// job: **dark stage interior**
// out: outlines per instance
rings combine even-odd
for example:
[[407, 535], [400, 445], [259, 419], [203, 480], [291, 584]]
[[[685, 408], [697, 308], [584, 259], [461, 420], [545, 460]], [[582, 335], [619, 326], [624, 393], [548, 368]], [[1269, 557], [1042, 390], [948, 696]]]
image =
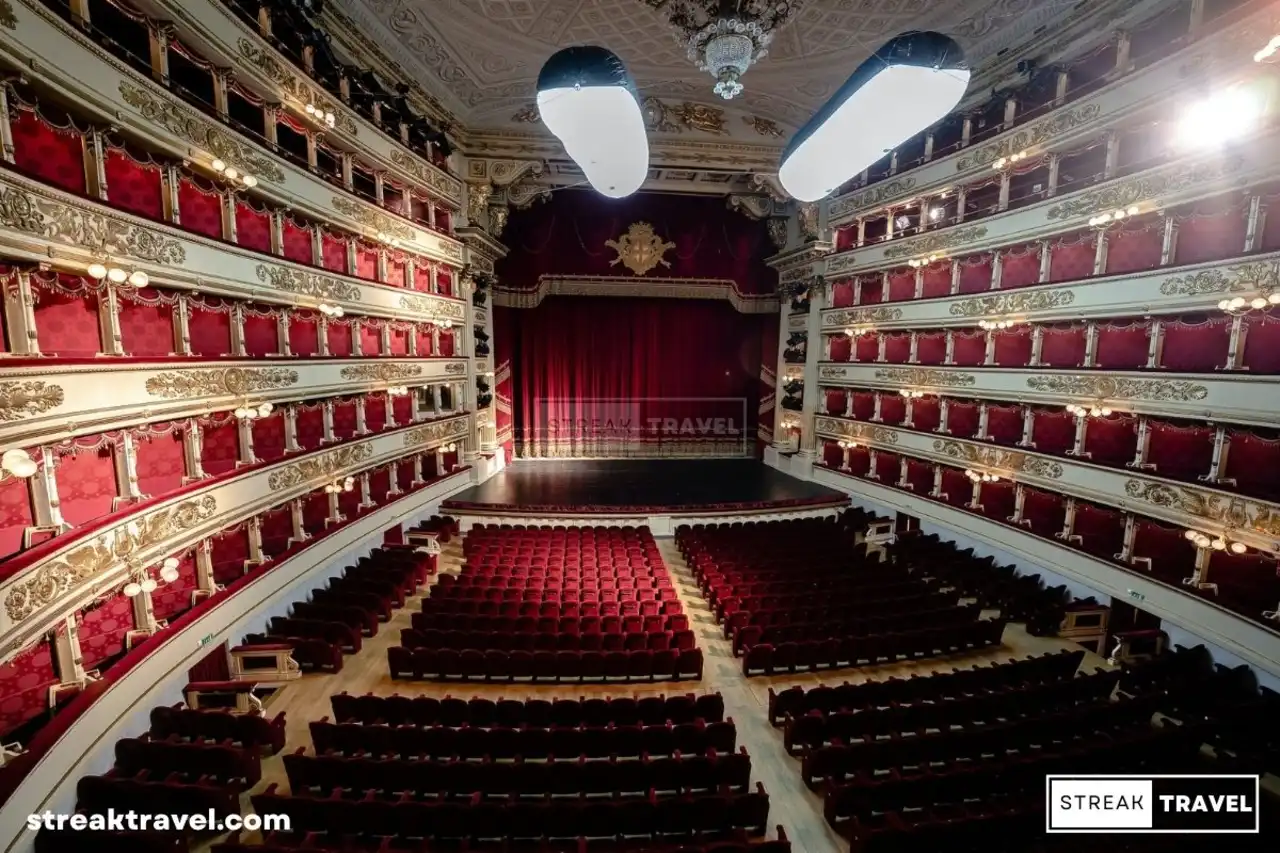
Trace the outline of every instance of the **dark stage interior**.
[[756, 460], [716, 460], [518, 461], [484, 483], [461, 492], [445, 502], [444, 508], [518, 508], [533, 511], [541, 507], [570, 512], [651, 509], [689, 510], [707, 508], [744, 508], [816, 504], [842, 501], [844, 495], [838, 491], [784, 474]]

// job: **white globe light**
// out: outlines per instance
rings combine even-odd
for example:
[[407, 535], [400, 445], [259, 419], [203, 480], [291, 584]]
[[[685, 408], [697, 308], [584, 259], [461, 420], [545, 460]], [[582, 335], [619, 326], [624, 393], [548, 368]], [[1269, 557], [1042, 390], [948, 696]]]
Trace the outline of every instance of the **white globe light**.
[[166, 583], [171, 583], [177, 580], [179, 576], [179, 570], [175, 567], [170, 567], [166, 566], [160, 570], [160, 578]]
[[791, 141], [784, 152], [778, 178], [787, 192], [804, 203], [818, 200], [918, 132], [946, 116], [964, 96], [971, 73], [960, 66], [964, 55], [959, 45], [950, 37], [934, 32], [912, 32], [890, 40], [855, 70], [848, 80]]
[[142, 591], [149, 593], [153, 592], [158, 586], [157, 582], [153, 578], [147, 577], [140, 582], [140, 585]]
[[96, 262], [89, 265], [87, 269], [88, 276], [99, 281], [107, 275], [107, 266]]
[[1230, 302], [1230, 308], [1235, 309], [1241, 308], [1246, 304], [1246, 300], [1242, 297], [1234, 297]]
[[243, 178], [243, 182], [245, 186], [250, 188], [255, 187], [258, 183], [258, 179], [251, 175], [247, 175]]
[[1257, 297], [1250, 301], [1250, 305], [1254, 310], [1259, 310], [1267, 307], [1269, 301], [1265, 298]]
[[1213, 540], [1212, 545], [1213, 549], [1221, 551], [1226, 549], [1227, 543], [1222, 539], [1221, 538]]
[[139, 271], [133, 271], [128, 278], [128, 282], [131, 286], [139, 288], [147, 286], [149, 283], [149, 277], [145, 272]]
[[1197, 532], [1190, 530], [1184, 532], [1184, 537], [1190, 541], [1194, 541], [1197, 537]]
[[124, 283], [128, 277], [128, 273], [123, 269], [116, 267], [111, 267], [107, 273], [107, 278], [112, 282], [117, 284]]
[[122, 591], [125, 596], [131, 598], [135, 597], [141, 593], [142, 587], [136, 582], [130, 582], [125, 584]]
[[238, 419], [243, 419], [247, 417], [249, 410], [243, 407], [238, 407], [233, 412], [234, 416]]
[[217, 172], [223, 172], [226, 168], [225, 162], [220, 159], [214, 159], [211, 164], [212, 169]]
[[1236, 555], [1243, 554], [1247, 551], [1247, 546], [1240, 542], [1234, 542], [1230, 546], [1230, 550]]
[[274, 405], [269, 402], [263, 402], [258, 408], [259, 415], [266, 416], [271, 414], [274, 409]]
[[537, 106], [544, 125], [563, 143], [568, 154], [582, 170], [593, 188], [607, 197], [623, 198], [638, 190], [647, 176], [649, 160], [648, 139], [634, 85], [623, 62], [612, 52], [597, 46], [576, 46], [559, 51], [547, 60], [540, 72], [537, 87]]
[[240, 173], [235, 168], [227, 167], [223, 172], [224, 176], [230, 180], [234, 180], [238, 178]]
[[1276, 292], [1271, 294], [1267, 297], [1269, 304], [1274, 305], [1280, 305], [1280, 292]]

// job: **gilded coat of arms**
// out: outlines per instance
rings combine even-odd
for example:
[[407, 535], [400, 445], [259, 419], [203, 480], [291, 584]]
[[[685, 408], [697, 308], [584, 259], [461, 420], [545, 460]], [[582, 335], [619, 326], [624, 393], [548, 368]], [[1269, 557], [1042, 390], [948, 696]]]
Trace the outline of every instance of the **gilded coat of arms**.
[[604, 244], [618, 253], [618, 257], [609, 263], [612, 267], [620, 262], [636, 275], [644, 275], [659, 265], [670, 268], [670, 263], [663, 257], [668, 250], [675, 248], [676, 244], [664, 240], [655, 233], [653, 228], [648, 222], [638, 222], [632, 224], [627, 231], [616, 240], [607, 240]]

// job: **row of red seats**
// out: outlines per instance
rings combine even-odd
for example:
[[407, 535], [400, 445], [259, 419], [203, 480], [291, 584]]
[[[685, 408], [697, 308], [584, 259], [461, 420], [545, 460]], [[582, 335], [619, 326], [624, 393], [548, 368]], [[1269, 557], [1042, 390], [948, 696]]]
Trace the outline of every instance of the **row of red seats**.
[[[240, 842], [238, 833], [230, 836], [228, 841], [213, 845], [210, 853], [293, 853], [298, 850], [350, 852], [357, 849], [369, 853], [791, 853], [791, 844], [782, 826], [778, 826], [776, 840], [753, 839], [745, 832], [700, 833], [697, 837], [671, 841], [626, 839], [614, 836], [603, 838], [573, 838], [479, 841], [452, 839], [437, 845], [429, 840], [385, 835], [376, 850], [366, 847], [359, 838], [327, 833], [301, 833], [287, 837], [280, 833], [269, 833], [260, 845]], [[111, 849], [105, 853], [139, 853], [122, 847]]]
[[367, 637], [376, 636], [381, 619], [378, 611], [368, 609], [353, 603], [342, 604], [330, 602], [312, 602], [295, 602], [291, 607], [291, 617], [297, 619], [339, 622]]
[[958, 597], [950, 593], [924, 592], [905, 597], [882, 600], [855, 600], [847, 603], [827, 604], [825, 597], [818, 599], [819, 603], [812, 606], [798, 607], [753, 608], [726, 613], [723, 623], [725, 638], [732, 638], [738, 629], [748, 626], [766, 627], [802, 623], [823, 622], [855, 616], [869, 612], [884, 615], [904, 612], [936, 609], [949, 603], [954, 604]]
[[416, 678], [476, 680], [490, 681], [526, 679], [531, 682], [625, 681], [702, 680], [703, 657], [701, 649], [653, 651], [646, 650], [603, 652], [583, 651], [505, 651], [411, 649], [391, 646], [387, 651], [392, 678]]
[[335, 752], [350, 755], [455, 758], [467, 760], [491, 759], [544, 759], [551, 756], [599, 758], [705, 752], [711, 748], [723, 754], [736, 750], [736, 727], [732, 719], [710, 722], [699, 720], [677, 724], [535, 728], [415, 726], [391, 726], [355, 723], [331, 723], [324, 719], [308, 724], [316, 753]]
[[285, 634], [251, 633], [242, 638], [244, 646], [287, 645], [292, 648], [291, 656], [303, 672], [323, 672], [336, 673], [342, 670], [345, 657], [342, 645], [320, 638], [299, 637]]
[[1015, 752], [1022, 753], [1059, 748], [1080, 737], [1123, 730], [1131, 731], [1150, 723], [1159, 703], [1159, 697], [1153, 696], [1116, 702], [1104, 701], [1033, 716], [952, 728], [943, 720], [938, 721], [938, 730], [909, 729], [892, 732], [888, 737], [870, 736], [862, 740], [846, 743], [841, 739], [807, 750], [802, 760], [801, 776], [811, 788], [823, 782], [843, 783], [851, 777], [907, 767], [927, 765], [938, 761], [979, 760], [988, 755], [999, 757]]
[[410, 792], [420, 797], [431, 795], [470, 797], [473, 793], [499, 798], [578, 794], [619, 796], [646, 792], [681, 793], [727, 789], [744, 793], [749, 790], [751, 763], [744, 747], [736, 753], [720, 754], [713, 750], [700, 754], [685, 755], [678, 752], [669, 757], [592, 761], [584, 759], [503, 762], [427, 761], [419, 759], [379, 759], [325, 755], [308, 756], [303, 748], [283, 758], [291, 792], [329, 792], [339, 788], [353, 793], [375, 790], [391, 793]]
[[735, 613], [743, 611], [778, 610], [808, 608], [816, 601], [825, 602], [827, 606], [844, 608], [854, 614], [870, 609], [874, 611], [876, 602], [895, 602], [907, 598], [918, 596], [929, 590], [917, 581], [891, 586], [841, 592], [826, 592], [818, 591], [778, 594], [738, 596], [726, 596], [719, 598], [713, 606], [717, 619], [723, 621]]
[[825, 744], [853, 738], [870, 738], [905, 731], [922, 731], [932, 728], [1023, 718], [1082, 704], [1090, 704], [1106, 700], [1113, 693], [1118, 677], [1117, 672], [1099, 672], [1070, 679], [996, 688], [939, 702], [919, 701], [906, 705], [892, 705], [824, 714], [817, 712], [787, 718], [784, 730], [784, 746], [791, 754], [801, 753]]
[[143, 772], [130, 776], [121, 775], [112, 771], [105, 775], [92, 775], [81, 777], [76, 786], [77, 811], [89, 814], [105, 814], [109, 809], [120, 813], [127, 812], [177, 814], [204, 814], [212, 811], [218, 819], [234, 814], [239, 814], [239, 789], [202, 780], [192, 782], [184, 780], [181, 774], [174, 773], [164, 777]]
[[647, 602], [676, 601], [678, 597], [673, 587], [664, 587], [644, 589], [620, 589], [586, 588], [568, 589], [533, 587], [495, 587], [462, 585], [451, 585], [437, 589], [433, 587], [430, 597], [434, 600], [449, 599], [503, 601], [576, 602]]
[[734, 634], [732, 646], [735, 657], [761, 643], [776, 646], [786, 643], [796, 643], [834, 638], [855, 638], [882, 635], [893, 632], [904, 632], [931, 627], [964, 626], [976, 622], [982, 610], [974, 605], [957, 606], [953, 600], [936, 609], [893, 612], [805, 623], [800, 622], [767, 627], [749, 626], [740, 629]]
[[549, 727], [689, 723], [699, 718], [709, 723], [722, 721], [724, 717], [724, 700], [720, 693], [670, 695], [661, 694], [636, 697], [583, 697], [579, 699], [514, 699], [474, 697], [468, 700], [454, 697], [351, 695], [345, 692], [329, 697], [336, 720], [342, 722], [463, 726], [518, 726]]
[[[190, 843], [183, 833], [173, 832], [103, 830], [92, 832], [92, 848], [95, 853], [189, 853]], [[35, 853], [79, 853], [84, 850], [86, 833], [66, 827], [60, 830], [42, 828], [35, 837], [34, 846]]]
[[307, 619], [278, 616], [272, 618], [268, 624], [267, 634], [274, 636], [295, 637], [322, 640], [340, 649], [346, 654], [354, 654], [359, 652], [362, 646], [362, 635], [359, 629], [354, 629], [345, 623], [334, 620]]
[[866, 600], [878, 598], [887, 599], [925, 591], [927, 585], [923, 581], [896, 570], [885, 571], [877, 565], [874, 575], [864, 568], [858, 574], [850, 574], [848, 569], [825, 577], [806, 571], [799, 578], [793, 573], [781, 580], [762, 580], [752, 575], [737, 581], [705, 577], [699, 585], [710, 602], [714, 605], [727, 598], [739, 598], [772, 596], [789, 597], [817, 593], [836, 595], [848, 598], [851, 592]]
[[592, 589], [602, 590], [649, 589], [668, 587], [672, 585], [669, 577], [664, 570], [656, 573], [646, 568], [643, 573], [638, 573], [633, 569], [605, 569], [600, 572], [587, 575], [528, 575], [514, 576], [489, 574], [463, 566], [461, 575], [443, 575], [437, 584], [443, 589], [451, 587], [469, 587], [538, 589], [553, 590]]
[[693, 630], [614, 633], [542, 632], [494, 631], [463, 631], [408, 628], [401, 631], [401, 646], [410, 649], [430, 649], [522, 651], [530, 652], [543, 651], [635, 651], [646, 649], [653, 651], [694, 649], [696, 645]]
[[615, 634], [622, 633], [688, 630], [689, 618], [683, 614], [668, 615], [632, 616], [503, 616], [416, 612], [411, 615], [411, 626], [418, 630], [509, 631], [520, 633], [598, 633]]
[[172, 706], [159, 706], [150, 711], [150, 735], [156, 738], [167, 738], [175, 736], [192, 740], [207, 739], [218, 741], [230, 741], [245, 747], [255, 747], [265, 754], [274, 754], [284, 747], [285, 739], [285, 713], [280, 713], [269, 719], [257, 712], [235, 714], [221, 710], [192, 710], [179, 704]]
[[861, 637], [852, 637], [781, 644], [777, 647], [767, 644], [756, 645], [743, 654], [743, 671], [746, 676], [878, 664], [980, 650], [1000, 644], [1005, 623], [1001, 620], [976, 622], [965, 625], [929, 628]]
[[532, 801], [517, 799], [507, 802], [488, 801], [477, 794], [469, 800], [417, 800], [403, 794], [398, 800], [381, 799], [371, 792], [362, 800], [347, 799], [339, 794], [322, 797], [280, 795], [275, 784], [251, 798], [256, 813], [288, 815], [292, 829], [368, 835], [393, 835], [439, 839], [466, 838], [524, 838], [594, 836], [686, 836], [700, 832], [717, 833], [738, 829], [762, 836], [767, 828], [769, 801], [762, 785], [746, 794], [723, 793], [660, 798], [654, 795], [632, 799], [561, 798]]
[[1084, 649], [1056, 652], [940, 673], [874, 680], [830, 686], [822, 685], [807, 689], [796, 685], [778, 692], [769, 687], [768, 711], [770, 723], [778, 727], [787, 716], [797, 717], [815, 711], [825, 714], [837, 710], [876, 707], [896, 703], [926, 700], [938, 701], [976, 692], [1072, 678], [1084, 659]]
[[496, 563], [474, 562], [468, 561], [463, 568], [465, 573], [485, 576], [517, 578], [530, 577], [542, 577], [546, 578], [563, 577], [569, 578], [576, 577], [583, 578], [607, 576], [632, 577], [644, 577], [663, 576], [665, 572], [662, 563], [655, 561], [643, 568], [634, 568], [629, 565], [617, 565], [581, 564], [572, 560], [564, 565], [549, 565], [535, 557], [525, 559], [520, 555], [516, 555], [510, 561], [504, 560]]
[[421, 610], [425, 613], [451, 613], [495, 616], [584, 617], [598, 617], [664, 614], [673, 615], [683, 613], [682, 604], [677, 600], [662, 601], [655, 607], [651, 602], [617, 601], [503, 601], [464, 599], [434, 599], [429, 597], [421, 601]]
[[179, 773], [207, 778], [223, 786], [231, 786], [246, 790], [258, 782], [261, 777], [261, 759], [256, 747], [238, 747], [227, 741], [183, 740], [175, 735], [159, 741], [144, 735], [137, 738], [126, 738], [118, 740], [115, 745], [115, 769], [125, 776], [133, 776], [142, 770], [161, 775]]

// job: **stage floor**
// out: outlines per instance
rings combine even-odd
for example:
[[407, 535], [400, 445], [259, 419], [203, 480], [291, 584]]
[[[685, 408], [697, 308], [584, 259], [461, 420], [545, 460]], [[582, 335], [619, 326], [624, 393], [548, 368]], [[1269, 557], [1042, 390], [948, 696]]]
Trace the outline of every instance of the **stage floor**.
[[444, 503], [443, 508], [477, 511], [518, 509], [533, 512], [656, 512], [752, 510], [838, 503], [846, 498], [841, 492], [787, 475], [756, 460], [713, 460], [517, 461], [482, 484], [466, 489]]

